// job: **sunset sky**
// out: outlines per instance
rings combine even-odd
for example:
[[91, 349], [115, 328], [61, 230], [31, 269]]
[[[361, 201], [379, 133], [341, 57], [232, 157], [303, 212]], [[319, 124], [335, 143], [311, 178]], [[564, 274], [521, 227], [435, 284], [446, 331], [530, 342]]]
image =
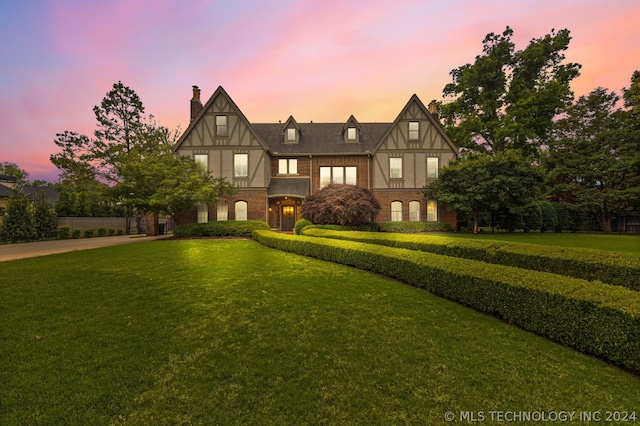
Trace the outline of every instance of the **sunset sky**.
[[433, 99], [442, 100], [442, 88], [451, 81], [450, 70], [471, 62], [482, 52], [482, 40], [488, 32], [500, 33], [509, 25], [513, 30], [517, 50], [524, 49], [530, 40], [567, 27], [573, 38], [566, 53], [567, 61], [582, 63], [583, 69], [571, 86], [578, 97], [599, 86], [620, 92], [640, 65], [640, 1], [634, 0], [388, 0], [19, 0], [0, 0], [0, 162], [14, 162], [30, 173], [30, 178], [56, 181], [58, 172], [48, 159], [58, 149], [53, 142], [56, 134], [69, 129], [92, 137], [96, 121], [92, 110], [118, 80], [136, 91], [151, 114], [164, 126], [187, 128], [192, 85], [200, 86], [204, 103], [221, 84], [251, 122], [276, 122], [292, 115], [299, 121], [345, 122], [352, 113], [361, 122], [392, 121], [415, 92], [426, 104]]

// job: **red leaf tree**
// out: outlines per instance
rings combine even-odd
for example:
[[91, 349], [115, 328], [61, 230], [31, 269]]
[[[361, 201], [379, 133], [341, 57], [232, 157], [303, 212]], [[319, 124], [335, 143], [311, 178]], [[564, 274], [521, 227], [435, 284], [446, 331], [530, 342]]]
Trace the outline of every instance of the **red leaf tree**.
[[332, 184], [305, 198], [301, 211], [302, 217], [309, 220], [315, 224], [356, 225], [374, 221], [381, 208], [380, 205], [370, 190], [365, 188], [353, 185], [337, 184]]

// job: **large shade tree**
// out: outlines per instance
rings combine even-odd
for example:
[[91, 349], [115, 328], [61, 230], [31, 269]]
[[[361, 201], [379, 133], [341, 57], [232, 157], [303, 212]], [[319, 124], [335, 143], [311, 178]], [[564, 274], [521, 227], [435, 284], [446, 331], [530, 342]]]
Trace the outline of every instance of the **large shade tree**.
[[532, 165], [531, 159], [522, 155], [520, 151], [514, 150], [508, 150], [491, 154], [468, 152], [452, 162], [446, 167], [442, 169], [437, 180], [425, 187], [424, 194], [427, 198], [434, 198], [444, 203], [450, 208], [468, 213], [473, 217], [474, 225], [474, 232], [478, 232], [479, 217], [481, 213], [491, 213], [503, 210], [513, 214], [522, 213], [526, 207], [538, 200], [542, 190], [543, 177], [539, 167]]
[[565, 29], [532, 40], [524, 50], [516, 51], [512, 40], [513, 30], [508, 26], [502, 34], [489, 33], [483, 41], [483, 54], [476, 56], [474, 63], [464, 65], [451, 71], [452, 82], [446, 85], [443, 91], [445, 102], [440, 108], [447, 132], [459, 147], [479, 151], [502, 151], [513, 148], [521, 150], [529, 155], [537, 155], [539, 147], [545, 143], [551, 130], [554, 117], [568, 106], [574, 97], [568, 84], [579, 75], [580, 64], [565, 63], [564, 51], [568, 48], [571, 39], [569, 31]]
[[549, 144], [549, 148], [545, 163], [548, 170], [547, 179], [551, 196], [562, 202], [594, 215], [604, 233], [612, 233], [611, 219], [624, 208], [636, 206], [640, 197], [640, 141], [637, 120], [634, 110], [633, 92], [637, 87], [640, 76], [637, 72], [630, 88], [625, 92], [628, 110], [618, 109], [619, 95], [604, 88], [596, 88], [589, 95], [580, 97], [568, 110], [566, 116], [556, 123], [555, 137]]

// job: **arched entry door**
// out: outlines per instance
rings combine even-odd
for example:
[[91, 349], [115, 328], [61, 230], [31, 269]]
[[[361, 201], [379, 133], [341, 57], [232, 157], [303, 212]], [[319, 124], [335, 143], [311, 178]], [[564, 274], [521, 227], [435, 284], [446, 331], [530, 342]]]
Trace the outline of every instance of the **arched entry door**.
[[281, 232], [292, 232], [296, 221], [296, 205], [282, 205], [281, 209], [281, 219], [282, 217], [281, 226]]

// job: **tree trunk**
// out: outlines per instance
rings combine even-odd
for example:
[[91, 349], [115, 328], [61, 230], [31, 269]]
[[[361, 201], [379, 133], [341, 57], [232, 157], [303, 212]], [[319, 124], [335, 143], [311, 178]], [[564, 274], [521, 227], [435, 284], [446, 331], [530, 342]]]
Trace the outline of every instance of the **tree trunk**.
[[612, 234], [611, 219], [611, 218], [603, 214], [597, 216], [597, 219], [600, 227], [604, 234]]
[[476, 211], [474, 211], [474, 228], [473, 233], [476, 234], [478, 233], [478, 221], [479, 213]]

